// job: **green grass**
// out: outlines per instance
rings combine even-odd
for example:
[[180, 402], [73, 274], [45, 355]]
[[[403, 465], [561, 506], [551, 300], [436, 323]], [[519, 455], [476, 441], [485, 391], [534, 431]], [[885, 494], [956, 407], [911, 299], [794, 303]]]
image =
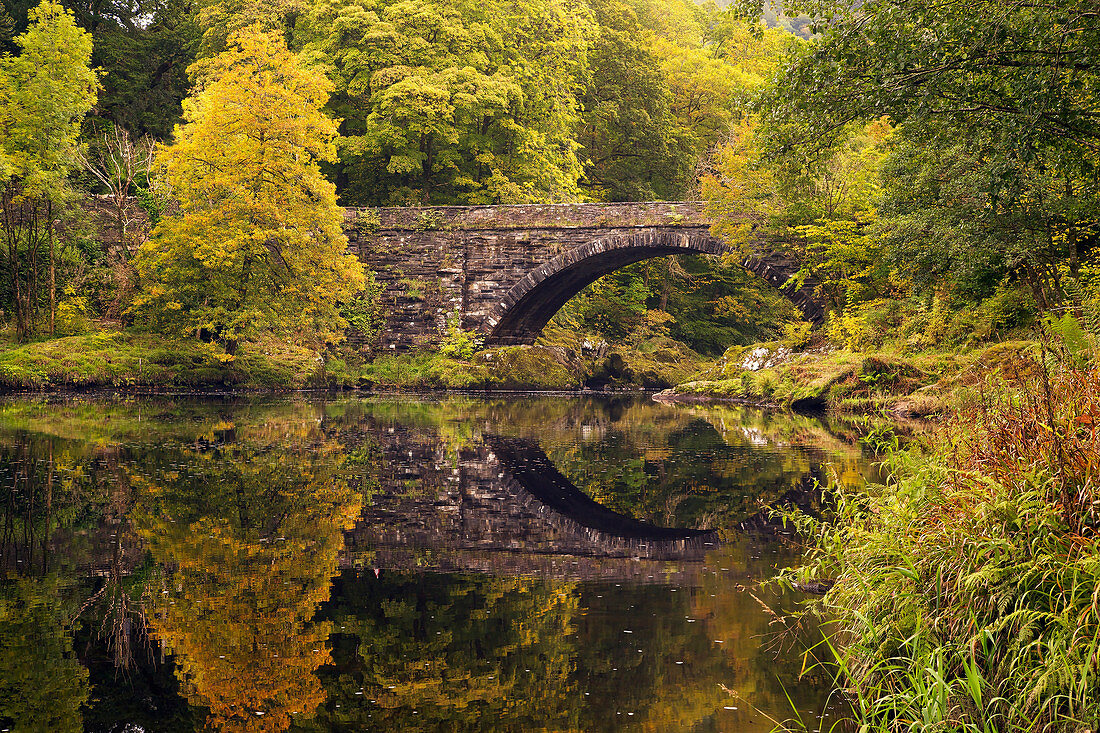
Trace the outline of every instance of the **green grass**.
[[831, 634], [810, 656], [837, 660], [822, 667], [833, 670], [862, 731], [962, 731], [980, 733], [1038, 731], [1073, 733], [1096, 729], [1100, 719], [1100, 464], [1100, 374], [1095, 366], [1047, 366], [1033, 359], [1030, 370], [1010, 379], [989, 378], [963, 401], [925, 447], [900, 450], [886, 437], [888, 483], [854, 488], [835, 481], [828, 488], [835, 511], [825, 519], [796, 514], [787, 515], [810, 545], [804, 567], [783, 574], [781, 580], [829, 579], [834, 585], [810, 610], [830, 622]]
[[669, 386], [699, 367], [700, 359], [683, 354], [674, 345], [654, 344], [651, 350], [619, 349], [604, 362], [587, 364], [565, 348], [548, 346], [491, 348], [477, 352], [467, 359], [454, 358], [426, 349], [398, 355], [383, 354], [369, 361], [348, 350], [325, 354], [272, 338], [242, 344], [235, 357], [228, 356], [220, 346], [189, 339], [172, 339], [157, 335], [103, 329], [93, 333], [21, 344], [0, 344], [0, 389], [12, 391], [101, 388], [139, 389], [220, 388], [279, 390], [310, 388], [366, 388], [400, 390], [568, 390], [581, 388], [586, 378], [606, 367], [604, 363], [615, 359], [618, 368], [606, 380], [623, 386]]
[[274, 388], [293, 389], [309, 386], [318, 379], [319, 363], [316, 352], [283, 344], [262, 342], [245, 344], [237, 358], [230, 358], [220, 347], [194, 340], [175, 340], [156, 335], [105, 330], [87, 334], [16, 345], [10, 344], [0, 352], [0, 388], [11, 391], [108, 387], [121, 388], [206, 388], [229, 387], [270, 389]]

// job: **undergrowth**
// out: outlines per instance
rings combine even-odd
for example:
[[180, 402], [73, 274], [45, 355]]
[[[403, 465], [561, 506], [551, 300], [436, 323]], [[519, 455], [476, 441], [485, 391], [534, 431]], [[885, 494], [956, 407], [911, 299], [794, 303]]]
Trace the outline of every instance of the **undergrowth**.
[[806, 566], [782, 573], [780, 582], [800, 583], [811, 577], [831, 581], [833, 586], [808, 611], [830, 621], [830, 634], [807, 658], [834, 660], [825, 665], [837, 675], [838, 688], [849, 698], [860, 731], [1095, 731], [1100, 723], [1100, 378], [1094, 359], [1054, 358], [1048, 350], [1003, 380], [987, 382], [971, 394], [926, 446], [887, 451], [888, 482], [852, 490], [836, 480], [827, 488], [836, 510], [826, 521], [799, 514], [787, 515], [810, 544]]

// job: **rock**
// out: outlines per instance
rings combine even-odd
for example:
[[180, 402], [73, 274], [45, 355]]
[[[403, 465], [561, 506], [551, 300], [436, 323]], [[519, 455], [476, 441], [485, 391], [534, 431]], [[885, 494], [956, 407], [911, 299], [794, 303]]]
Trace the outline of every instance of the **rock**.
[[792, 586], [797, 590], [807, 593], [817, 595], [824, 595], [835, 585], [835, 580], [811, 580], [807, 581], [796, 581], [792, 582]]
[[767, 346], [760, 346], [745, 354], [740, 365], [741, 369], [747, 371], [757, 371], [767, 368], [772, 368], [789, 360], [792, 353], [790, 349], [784, 346], [775, 347]]

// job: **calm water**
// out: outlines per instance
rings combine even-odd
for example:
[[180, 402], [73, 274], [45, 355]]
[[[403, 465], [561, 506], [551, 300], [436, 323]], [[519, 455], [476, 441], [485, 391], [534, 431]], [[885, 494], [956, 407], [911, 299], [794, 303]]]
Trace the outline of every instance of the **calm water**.
[[830, 723], [829, 686], [818, 676], [803, 676], [799, 640], [776, 626], [764, 605], [790, 610], [802, 599], [755, 587], [778, 566], [798, 561], [789, 539], [759, 518], [762, 504], [806, 499], [825, 462], [851, 480], [867, 465], [842, 429], [813, 419], [731, 407], [703, 408], [659, 405], [644, 397], [608, 398], [539, 397], [487, 399], [18, 399], [0, 403], [0, 729], [35, 731], [610, 731], [766, 731], [797, 712], [812, 730]]

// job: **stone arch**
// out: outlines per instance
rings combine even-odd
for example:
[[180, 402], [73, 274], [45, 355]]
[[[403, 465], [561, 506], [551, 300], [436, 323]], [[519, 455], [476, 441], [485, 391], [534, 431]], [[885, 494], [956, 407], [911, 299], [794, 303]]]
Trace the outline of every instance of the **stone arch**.
[[[531, 345], [556, 312], [578, 292], [601, 277], [630, 264], [655, 257], [676, 254], [700, 254], [721, 255], [733, 250], [707, 231], [655, 230], [602, 237], [558, 255], [531, 271], [511, 288], [495, 307], [488, 318], [489, 331], [487, 345]], [[788, 262], [774, 262], [768, 259], [750, 258], [742, 265], [779, 289], [797, 305], [811, 322], [819, 324], [823, 316], [807, 287], [799, 289], [782, 287], [791, 273]]]

